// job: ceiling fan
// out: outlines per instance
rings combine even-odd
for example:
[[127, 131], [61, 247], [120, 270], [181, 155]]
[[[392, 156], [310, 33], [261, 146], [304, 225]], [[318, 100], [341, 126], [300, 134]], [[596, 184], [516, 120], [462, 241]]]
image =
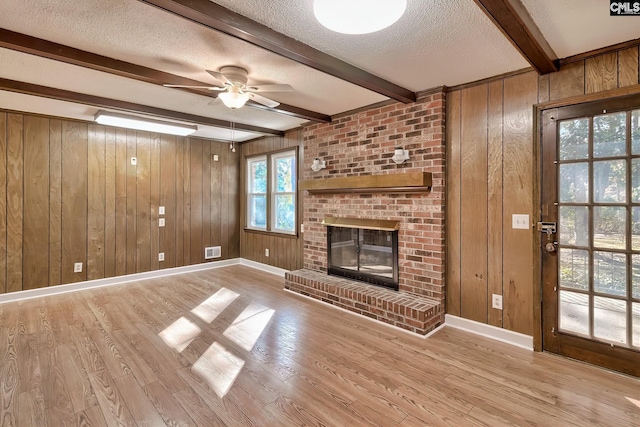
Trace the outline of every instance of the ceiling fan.
[[222, 91], [218, 96], [227, 107], [233, 109], [241, 108], [250, 99], [253, 101], [271, 108], [277, 107], [280, 103], [258, 94], [264, 92], [289, 92], [293, 91], [293, 87], [287, 84], [253, 85], [247, 85], [248, 79], [248, 73], [245, 69], [234, 66], [227, 66], [220, 68], [219, 72], [206, 70], [209, 74], [219, 81], [222, 86], [199, 86], [177, 85], [165, 84], [164, 87], [205, 89], [215, 91]]

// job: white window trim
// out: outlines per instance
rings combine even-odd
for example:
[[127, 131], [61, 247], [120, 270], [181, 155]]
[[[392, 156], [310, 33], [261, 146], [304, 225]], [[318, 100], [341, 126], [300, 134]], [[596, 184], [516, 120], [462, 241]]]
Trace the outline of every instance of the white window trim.
[[266, 200], [268, 196], [268, 185], [266, 190], [264, 193], [260, 192], [253, 192], [252, 181], [252, 163], [265, 162], [267, 166], [267, 175], [266, 179], [268, 183], [269, 179], [269, 166], [266, 155], [258, 156], [247, 158], [246, 163], [247, 168], [246, 175], [247, 180], [246, 197], [246, 227], [253, 230], [266, 231], [268, 228], [268, 219], [267, 217], [265, 227], [257, 227], [251, 225], [251, 202], [252, 196], [260, 195], [264, 195]]
[[[250, 230], [285, 235], [297, 235], [298, 221], [298, 200], [297, 193], [298, 167], [298, 154], [296, 148], [290, 150], [267, 153], [261, 155], [249, 156], [245, 158], [245, 164], [246, 170], [245, 175], [246, 179], [245, 192], [245, 229]], [[294, 203], [294, 229], [290, 231], [275, 228], [276, 220], [275, 200], [277, 195], [292, 195]], [[293, 157], [294, 163], [295, 178], [293, 181], [293, 192], [279, 192], [273, 191], [277, 188], [276, 183], [277, 177], [275, 164], [278, 159]], [[267, 210], [266, 227], [256, 227], [251, 225], [251, 197], [256, 195], [265, 195], [267, 202]], [[266, 193], [261, 193], [249, 192], [252, 190], [251, 167], [251, 163], [265, 161], [267, 166], [267, 189]]]
[[[276, 192], [277, 184], [276, 163], [278, 159], [293, 157], [294, 163], [294, 171], [297, 171], [297, 161], [296, 150], [290, 150], [272, 154], [271, 157], [270, 167], [271, 175], [271, 195], [270, 193], [271, 210], [270, 215], [271, 223], [270, 232], [295, 235], [297, 230], [297, 193], [297, 172], [292, 184], [292, 192]], [[293, 197], [294, 209], [294, 225], [293, 230], [285, 230], [276, 228], [276, 218], [277, 210], [275, 209], [276, 203], [276, 195], [290, 195]]]

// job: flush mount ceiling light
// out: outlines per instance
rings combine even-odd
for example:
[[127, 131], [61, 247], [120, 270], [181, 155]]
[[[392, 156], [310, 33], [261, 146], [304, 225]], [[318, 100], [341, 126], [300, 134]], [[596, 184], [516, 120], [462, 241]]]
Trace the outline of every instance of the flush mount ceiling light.
[[324, 26], [333, 31], [346, 34], [363, 34], [375, 32], [385, 28], [396, 22], [403, 14], [406, 8], [406, 0], [388, 0], [382, 1], [378, 0], [374, 1], [368, 0], [314, 0], [314, 13], [318, 21]]
[[163, 121], [132, 116], [104, 111], [98, 111], [95, 117], [95, 121], [100, 124], [145, 131], [162, 133], [182, 136], [186, 136], [191, 134], [198, 130], [197, 126], [193, 125], [188, 125]]

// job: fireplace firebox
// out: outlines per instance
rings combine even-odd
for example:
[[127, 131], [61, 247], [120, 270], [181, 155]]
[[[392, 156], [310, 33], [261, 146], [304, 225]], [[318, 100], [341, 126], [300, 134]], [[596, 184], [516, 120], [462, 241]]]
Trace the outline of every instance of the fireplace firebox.
[[328, 266], [327, 271], [329, 275], [340, 276], [359, 281], [392, 289], [398, 291], [398, 223], [393, 221], [339, 218], [329, 218], [324, 219], [323, 224], [327, 226], [327, 254]]

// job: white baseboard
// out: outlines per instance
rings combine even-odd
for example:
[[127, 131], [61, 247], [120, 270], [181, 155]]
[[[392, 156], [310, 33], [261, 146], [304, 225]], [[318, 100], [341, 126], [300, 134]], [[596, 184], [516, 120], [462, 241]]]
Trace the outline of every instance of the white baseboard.
[[279, 276], [284, 277], [286, 272], [288, 272], [288, 270], [265, 264], [250, 260], [242, 258], [240, 258], [240, 265], [246, 266], [263, 271], [274, 274]]
[[284, 291], [302, 298], [305, 298], [316, 303], [320, 303], [332, 308], [352, 315], [357, 316], [362, 319], [365, 319], [376, 323], [411, 335], [420, 338], [425, 339], [429, 337], [441, 329], [445, 326], [444, 324], [439, 326], [430, 332], [425, 335], [422, 335], [399, 327], [382, 321], [365, 316], [359, 314], [321, 300], [292, 291], [288, 289], [283, 289]]
[[0, 294], [0, 304], [10, 302], [61, 294], [95, 288], [121, 284], [137, 281], [169, 276], [224, 267], [234, 265], [241, 265], [278, 275], [283, 277], [288, 270], [283, 269], [241, 258], [233, 258], [235, 259], [224, 260], [179, 267], [157, 270], [146, 272], [80, 282], [49, 287], [15, 292], [4, 294]]
[[445, 326], [463, 330], [522, 348], [533, 351], [533, 337], [482, 323], [447, 314], [445, 316]]
[[10, 302], [60, 294], [101, 287], [114, 285], [143, 280], [212, 269], [233, 265], [237, 265], [241, 263], [241, 258], [232, 259], [179, 267], [157, 270], [146, 272], [80, 282], [49, 287], [15, 292], [4, 294], [0, 294], [0, 304]]

